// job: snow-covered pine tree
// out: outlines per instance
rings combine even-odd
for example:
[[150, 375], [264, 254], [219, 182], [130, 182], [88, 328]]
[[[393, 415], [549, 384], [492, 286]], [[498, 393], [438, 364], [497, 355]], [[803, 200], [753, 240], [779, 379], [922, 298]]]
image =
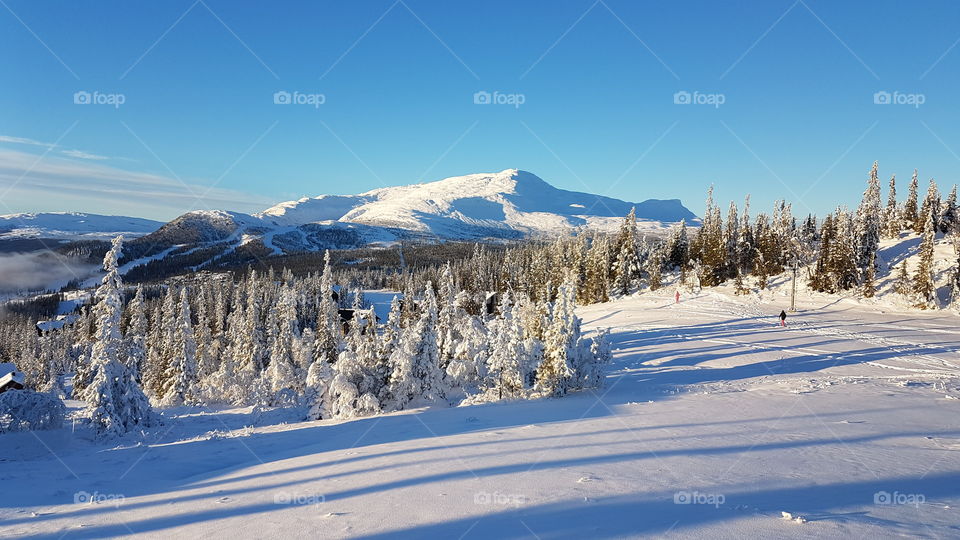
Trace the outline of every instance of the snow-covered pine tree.
[[445, 398], [444, 373], [440, 370], [436, 331], [437, 319], [437, 303], [432, 283], [428, 281], [422, 295], [419, 318], [416, 323], [403, 330], [399, 345], [390, 358], [393, 369], [390, 381], [390, 392], [394, 402], [389, 405], [395, 409], [402, 409], [412, 402], [421, 401], [433, 402]]
[[662, 246], [658, 246], [652, 250], [652, 251], [646, 262], [646, 269], [648, 273], [648, 283], [650, 291], [656, 291], [662, 287], [662, 272], [663, 250]]
[[616, 253], [616, 260], [613, 270], [616, 291], [620, 294], [625, 296], [631, 292], [634, 280], [639, 271], [640, 263], [637, 254], [637, 237], [635, 208], [631, 208], [631, 210], [624, 220], [617, 236], [614, 248]]
[[573, 301], [574, 295], [571, 282], [567, 280], [558, 288], [556, 300], [551, 310], [551, 319], [545, 333], [544, 357], [537, 371], [535, 388], [540, 395], [559, 397], [564, 395], [570, 390], [573, 373], [569, 361], [572, 335], [576, 324]]
[[892, 175], [889, 184], [887, 204], [884, 213], [884, 237], [889, 238], [897, 238], [902, 228], [902, 222], [900, 212], [897, 201], [896, 182], [896, 175]]
[[690, 244], [685, 219], [681, 219], [673, 228], [670, 239], [667, 245], [668, 259], [669, 264], [674, 268], [679, 268], [687, 266], [689, 255]]
[[91, 353], [90, 368], [92, 375], [91, 382], [84, 390], [84, 398], [88, 405], [88, 410], [93, 427], [100, 436], [119, 436], [137, 427], [147, 427], [155, 421], [149, 402], [131, 372], [120, 359], [123, 342], [120, 330], [122, 303], [120, 294], [122, 283], [118, 270], [117, 261], [121, 254], [123, 237], [117, 236], [104, 257], [103, 267], [106, 273], [97, 292], [98, 303], [94, 309], [96, 321], [96, 334]]
[[605, 302], [609, 300], [610, 281], [609, 270], [609, 257], [610, 245], [606, 235], [601, 236], [595, 236], [592, 240], [587, 256], [586, 265], [586, 297], [589, 303]]
[[862, 273], [866, 274], [868, 264], [875, 260], [880, 238], [881, 198], [881, 188], [878, 173], [878, 162], [875, 161], [869, 175], [868, 184], [856, 213], [854, 229], [856, 245], [856, 264]]
[[756, 249], [755, 235], [750, 220], [750, 198], [749, 194], [745, 196], [744, 210], [740, 220], [740, 225], [739, 240], [737, 248], [737, 264], [741, 272], [749, 272], [754, 266], [754, 260]]
[[916, 232], [920, 233], [923, 224], [918, 222], [922, 219], [926, 219], [920, 217], [918, 205], [918, 171], [916, 168], [912, 175], [911, 181], [909, 185], [908, 197], [905, 202], [903, 207], [902, 216], [905, 226], [908, 226]]
[[522, 330], [516, 317], [513, 312], [513, 307], [508, 294], [504, 293], [501, 298], [498, 316], [490, 321], [490, 352], [487, 362], [486, 376], [484, 384], [486, 398], [497, 399], [512, 398], [519, 397], [523, 389], [523, 381], [521, 373], [521, 366], [525, 352], [522, 341]]
[[129, 321], [126, 329], [124, 363], [130, 371], [135, 380], [139, 383], [141, 379], [141, 370], [146, 360], [146, 342], [149, 331], [149, 326], [146, 314], [142, 286], [138, 285], [135, 295], [128, 305]]
[[894, 290], [902, 297], [908, 299], [912, 297], [912, 285], [910, 280], [907, 260], [905, 259], [898, 267], [896, 279], [894, 285]]
[[294, 356], [299, 342], [299, 329], [297, 315], [296, 295], [291, 287], [284, 285], [281, 290], [278, 302], [271, 306], [268, 318], [275, 325], [269, 363], [263, 372], [263, 387], [267, 392], [266, 399], [269, 405], [289, 405], [294, 403], [296, 396], [302, 393], [304, 376], [297, 369]]
[[338, 311], [338, 304], [334, 299], [333, 280], [330, 251], [326, 250], [324, 257], [324, 266], [320, 281], [320, 299], [318, 309], [318, 315], [315, 332], [316, 332], [315, 351], [314, 359], [326, 358], [331, 363], [335, 361], [343, 347], [343, 331]]
[[957, 230], [958, 219], [957, 196], [957, 185], [954, 184], [946, 200], [941, 204], [940, 213], [941, 217], [939, 227], [940, 232], [947, 234], [951, 234]]
[[441, 370], [445, 370], [452, 359], [458, 343], [458, 337], [455, 333], [455, 319], [456, 311], [454, 303], [457, 292], [452, 273], [451, 265], [448, 261], [444, 267], [441, 275], [438, 300], [439, 308], [437, 327], [437, 339]]
[[871, 298], [875, 296], [875, 259], [872, 255], [863, 273], [862, 294], [865, 298]]
[[917, 306], [924, 309], [936, 307], [936, 301], [933, 274], [934, 247], [935, 233], [933, 212], [932, 208], [928, 211], [919, 252], [919, 260], [913, 282], [913, 292], [916, 298]]
[[930, 178], [928, 189], [925, 197], [921, 206], [920, 215], [921, 228], [916, 232], [921, 233], [926, 231], [925, 227], [929, 217], [932, 216], [932, 221], [935, 231], [938, 227], [939, 217], [938, 213], [940, 205], [940, 198], [938, 189], [934, 179]]
[[725, 260], [727, 268], [725, 270], [725, 277], [729, 278], [736, 277], [738, 268], [737, 250], [740, 240], [740, 225], [737, 213], [737, 207], [734, 201], [731, 201], [728, 210], [726, 226], [724, 233], [725, 247]]
[[196, 353], [196, 345], [192, 322], [192, 317], [187, 288], [183, 287], [180, 292], [180, 306], [177, 314], [171, 362], [164, 376], [164, 382], [162, 387], [161, 402], [164, 406], [179, 406], [194, 401], [194, 387], [197, 372]]

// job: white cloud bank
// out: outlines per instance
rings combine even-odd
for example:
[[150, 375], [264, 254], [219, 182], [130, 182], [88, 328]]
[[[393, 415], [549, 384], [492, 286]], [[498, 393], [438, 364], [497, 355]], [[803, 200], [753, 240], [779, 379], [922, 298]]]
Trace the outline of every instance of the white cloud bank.
[[[41, 159], [39, 155], [12, 149], [0, 148], [0, 214], [27, 211], [79, 211], [103, 214], [126, 215], [162, 220], [168, 220], [190, 210], [221, 209], [248, 212], [260, 211], [275, 203], [271, 199], [223, 188], [185, 183], [177, 179], [155, 174], [125, 170], [96, 161], [107, 158], [79, 151], [62, 152], [85, 161], [68, 159], [49, 153]], [[48, 144], [16, 137], [0, 136], [0, 142], [16, 143], [51, 148]]]

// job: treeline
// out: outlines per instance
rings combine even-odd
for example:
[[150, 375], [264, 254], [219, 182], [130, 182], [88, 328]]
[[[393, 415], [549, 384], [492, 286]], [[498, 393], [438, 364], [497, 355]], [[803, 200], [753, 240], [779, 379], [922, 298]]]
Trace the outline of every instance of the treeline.
[[345, 418], [402, 409], [421, 404], [560, 396], [570, 391], [599, 386], [610, 354], [604, 333], [587, 338], [574, 311], [576, 292], [571, 275], [551, 289], [551, 301], [535, 300], [521, 290], [483, 296], [480, 302], [457, 282], [449, 264], [442, 269], [436, 287], [429, 279], [422, 288], [413, 286], [394, 299], [387, 320], [379, 322], [360, 289], [336, 285], [329, 259], [320, 272], [297, 278], [290, 272], [250, 273], [236, 282], [230, 274], [205, 274], [155, 287], [138, 287], [126, 303], [116, 261], [120, 253], [119, 239], [105, 257], [106, 276], [96, 294], [97, 301], [72, 326], [37, 337], [9, 334], [2, 336], [21, 346], [17, 364], [27, 375], [30, 387], [62, 392], [63, 374], [73, 373], [73, 395], [90, 403], [92, 420], [101, 432], [120, 433], [151, 423], [150, 405], [217, 404], [276, 406], [309, 406], [311, 418]]

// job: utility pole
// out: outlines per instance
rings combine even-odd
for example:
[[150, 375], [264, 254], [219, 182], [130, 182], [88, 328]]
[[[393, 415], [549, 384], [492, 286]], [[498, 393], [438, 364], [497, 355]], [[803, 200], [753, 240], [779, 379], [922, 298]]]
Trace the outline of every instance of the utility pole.
[[793, 275], [792, 284], [791, 301], [790, 312], [796, 312], [796, 307], [795, 303], [796, 297], [796, 286], [798, 270], [798, 258], [795, 252], [794, 256]]

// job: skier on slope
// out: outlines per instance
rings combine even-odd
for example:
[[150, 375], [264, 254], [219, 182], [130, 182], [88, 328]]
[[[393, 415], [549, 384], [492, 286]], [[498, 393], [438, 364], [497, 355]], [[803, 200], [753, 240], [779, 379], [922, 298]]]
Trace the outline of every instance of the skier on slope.
[[678, 289], [675, 294], [675, 303], [679, 303], [680, 295], [679, 289]]
[[785, 327], [786, 312], [782, 309], [779, 315], [780, 322], [782, 327]]

